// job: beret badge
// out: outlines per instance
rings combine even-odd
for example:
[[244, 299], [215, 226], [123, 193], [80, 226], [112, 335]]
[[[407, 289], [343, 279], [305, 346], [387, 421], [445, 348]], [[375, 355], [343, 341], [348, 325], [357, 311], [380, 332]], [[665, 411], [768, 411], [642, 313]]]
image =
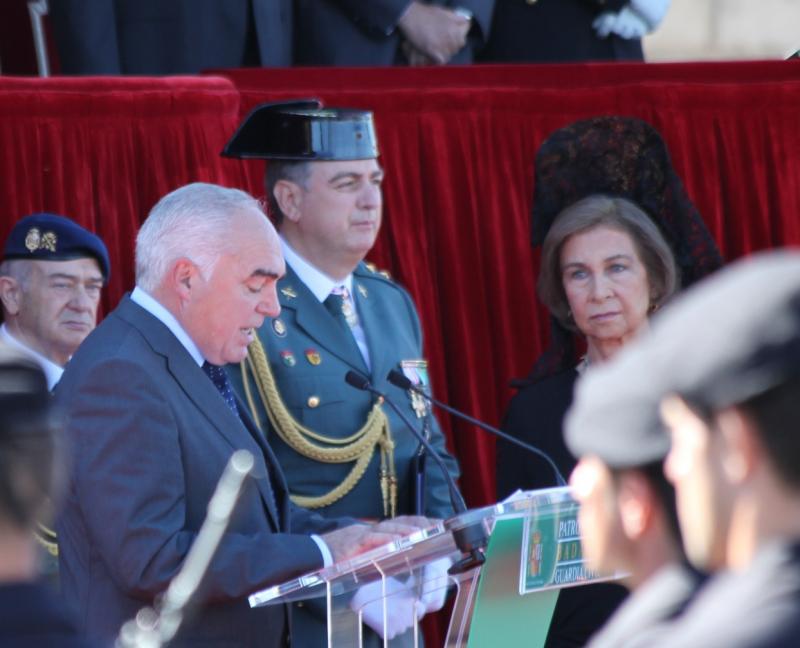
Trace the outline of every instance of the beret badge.
[[57, 237], [55, 233], [51, 231], [41, 234], [40, 230], [36, 227], [32, 227], [27, 233], [25, 240], [25, 247], [32, 253], [40, 249], [45, 249], [51, 252], [56, 252]]

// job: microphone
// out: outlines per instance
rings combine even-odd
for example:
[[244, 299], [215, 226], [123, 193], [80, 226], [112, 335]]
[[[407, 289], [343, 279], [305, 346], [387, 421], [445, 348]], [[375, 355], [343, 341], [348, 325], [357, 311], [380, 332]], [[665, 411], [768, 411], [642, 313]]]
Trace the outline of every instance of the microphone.
[[392, 369], [387, 376], [388, 382], [404, 390], [411, 390], [419, 394], [427, 400], [451, 414], [526, 450], [540, 457], [546, 461], [552, 470], [559, 486], [566, 486], [567, 482], [554, 462], [545, 452], [534, 446], [526, 443], [492, 426], [454, 408], [434, 398], [399, 371]]
[[373, 387], [366, 377], [352, 370], [345, 375], [345, 381], [350, 385], [360, 390], [370, 392], [382, 398], [397, 414], [420, 443], [433, 458], [443, 473], [449, 490], [451, 503], [458, 514], [468, 511], [466, 505], [452, 478], [440, 456], [395, 403], [384, 394]]
[[[448, 486], [451, 503], [457, 514], [467, 513], [467, 507], [450, 474], [440, 456], [394, 401], [380, 391], [373, 387], [368, 378], [351, 369], [345, 376], [345, 381], [351, 386], [363, 391], [367, 391], [377, 396], [392, 408], [435, 462], [440, 469]], [[453, 537], [459, 549], [468, 555], [462, 560], [456, 563], [448, 570], [450, 574], [462, 573], [484, 563], [485, 557], [482, 550], [488, 543], [488, 538], [482, 523], [476, 523], [461, 529], [453, 529]]]

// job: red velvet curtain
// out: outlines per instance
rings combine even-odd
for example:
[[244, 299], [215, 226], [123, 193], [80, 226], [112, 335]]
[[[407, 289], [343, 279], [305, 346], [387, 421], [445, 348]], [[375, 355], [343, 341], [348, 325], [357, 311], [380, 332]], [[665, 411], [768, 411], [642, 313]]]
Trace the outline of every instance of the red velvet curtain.
[[240, 168], [218, 157], [227, 137], [238, 122], [239, 94], [227, 79], [213, 77], [149, 79], [29, 79], [0, 77], [0, 240], [4, 240], [15, 220], [35, 211], [50, 211], [66, 215], [99, 234], [108, 246], [112, 263], [111, 279], [101, 304], [107, 313], [133, 285], [133, 246], [138, 227], [159, 197], [179, 186], [199, 179], [232, 185], [241, 184]]
[[[529, 66], [417, 69], [297, 69], [224, 72], [227, 77], [136, 79], [0, 79], [0, 238], [20, 216], [38, 210], [61, 211], [101, 234], [111, 248], [113, 278], [103, 300], [106, 312], [133, 283], [133, 239], [138, 225], [159, 196], [182, 184], [200, 179], [243, 187], [261, 196], [263, 163], [223, 160], [217, 155], [244, 112], [260, 101], [320, 95], [327, 103], [374, 109], [384, 164], [387, 170], [384, 230], [371, 257], [409, 288], [419, 304], [435, 390], [442, 399], [497, 425], [510, 395], [508, 379], [525, 374], [547, 340], [547, 320], [533, 293], [538, 258], [527, 243], [535, 150], [549, 132], [574, 120], [596, 114], [629, 114], [648, 120], [663, 133], [677, 169], [728, 259], [776, 245], [800, 244], [800, 63], [779, 62], [735, 64]], [[464, 472], [462, 487], [471, 506], [492, 501], [494, 489], [494, 443], [484, 435], [441, 416]]]
[[[619, 114], [643, 117], [663, 133], [677, 170], [727, 259], [758, 249], [800, 242], [800, 119], [800, 64], [778, 62], [734, 64], [523, 66], [387, 70], [347, 69], [259, 70], [226, 72], [242, 92], [242, 114], [259, 102], [311, 96], [321, 97], [327, 104], [369, 108], [375, 111], [382, 161], [387, 170], [384, 229], [371, 258], [409, 288], [420, 306], [436, 395], [484, 420], [498, 425], [510, 394], [508, 379], [526, 374], [547, 339], [549, 323], [534, 294], [538, 259], [528, 242], [535, 151], [548, 133], [575, 120], [598, 114]], [[470, 505], [494, 501], [494, 442], [483, 434], [443, 416], [464, 473], [460, 484]], [[261, 193], [262, 162], [244, 162], [250, 192]]]

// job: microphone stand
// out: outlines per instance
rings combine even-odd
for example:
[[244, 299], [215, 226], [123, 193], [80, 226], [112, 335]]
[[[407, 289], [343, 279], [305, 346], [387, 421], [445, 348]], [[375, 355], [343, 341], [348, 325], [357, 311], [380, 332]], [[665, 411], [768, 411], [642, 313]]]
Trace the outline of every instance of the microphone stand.
[[449, 413], [513, 444], [535, 454], [546, 461], [552, 470], [556, 478], [558, 486], [566, 486], [567, 482], [554, 462], [545, 452], [510, 435], [446, 404], [434, 398], [418, 386], [413, 383], [403, 374], [393, 369], [387, 375], [388, 382], [404, 390], [411, 390], [419, 394], [425, 399]]
[[[441, 458], [425, 437], [415, 428], [413, 424], [393, 400], [372, 386], [368, 379], [355, 371], [348, 371], [345, 377], [345, 381], [352, 386], [363, 391], [367, 391], [377, 396], [391, 407], [435, 462], [442, 472], [448, 487], [451, 503], [455, 511], [460, 514], [467, 512], [467, 507], [450, 474]], [[466, 555], [461, 560], [453, 564], [448, 571], [451, 575], [463, 573], [483, 564], [485, 560], [484, 550], [488, 542], [488, 536], [481, 522], [460, 529], [456, 529], [452, 531], [455, 542], [460, 551]]]
[[123, 624], [115, 644], [115, 648], [161, 648], [175, 637], [184, 619], [186, 611], [216, 551], [229, 523], [246, 478], [254, 468], [254, 457], [248, 450], [239, 449], [232, 454], [210, 500], [206, 517], [179, 571], [171, 581], [163, 597], [155, 603], [154, 608], [144, 606], [135, 617]]

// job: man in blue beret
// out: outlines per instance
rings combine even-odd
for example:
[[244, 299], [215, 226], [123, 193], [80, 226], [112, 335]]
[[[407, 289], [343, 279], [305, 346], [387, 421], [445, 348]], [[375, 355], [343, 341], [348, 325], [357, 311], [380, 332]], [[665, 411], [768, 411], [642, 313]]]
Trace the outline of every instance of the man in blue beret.
[[[106, 247], [100, 238], [64, 216], [39, 212], [23, 218], [15, 224], [6, 242], [0, 267], [0, 298], [2, 302], [0, 340], [34, 358], [45, 372], [48, 388], [51, 392], [60, 379], [67, 362], [95, 326], [101, 290], [109, 275], [109, 259]], [[58, 551], [55, 532], [51, 529], [50, 514], [45, 514], [40, 521], [36, 536], [43, 548], [42, 572], [52, 580], [56, 580]]]
[[67, 362], [90, 332], [95, 328], [101, 290], [109, 275], [109, 259], [106, 247], [100, 238], [66, 217], [53, 214], [41, 213], [25, 217], [15, 224], [6, 242], [0, 267], [0, 294], [3, 322], [0, 332], [1, 339], [35, 357], [44, 368], [51, 391], [59, 379]]

